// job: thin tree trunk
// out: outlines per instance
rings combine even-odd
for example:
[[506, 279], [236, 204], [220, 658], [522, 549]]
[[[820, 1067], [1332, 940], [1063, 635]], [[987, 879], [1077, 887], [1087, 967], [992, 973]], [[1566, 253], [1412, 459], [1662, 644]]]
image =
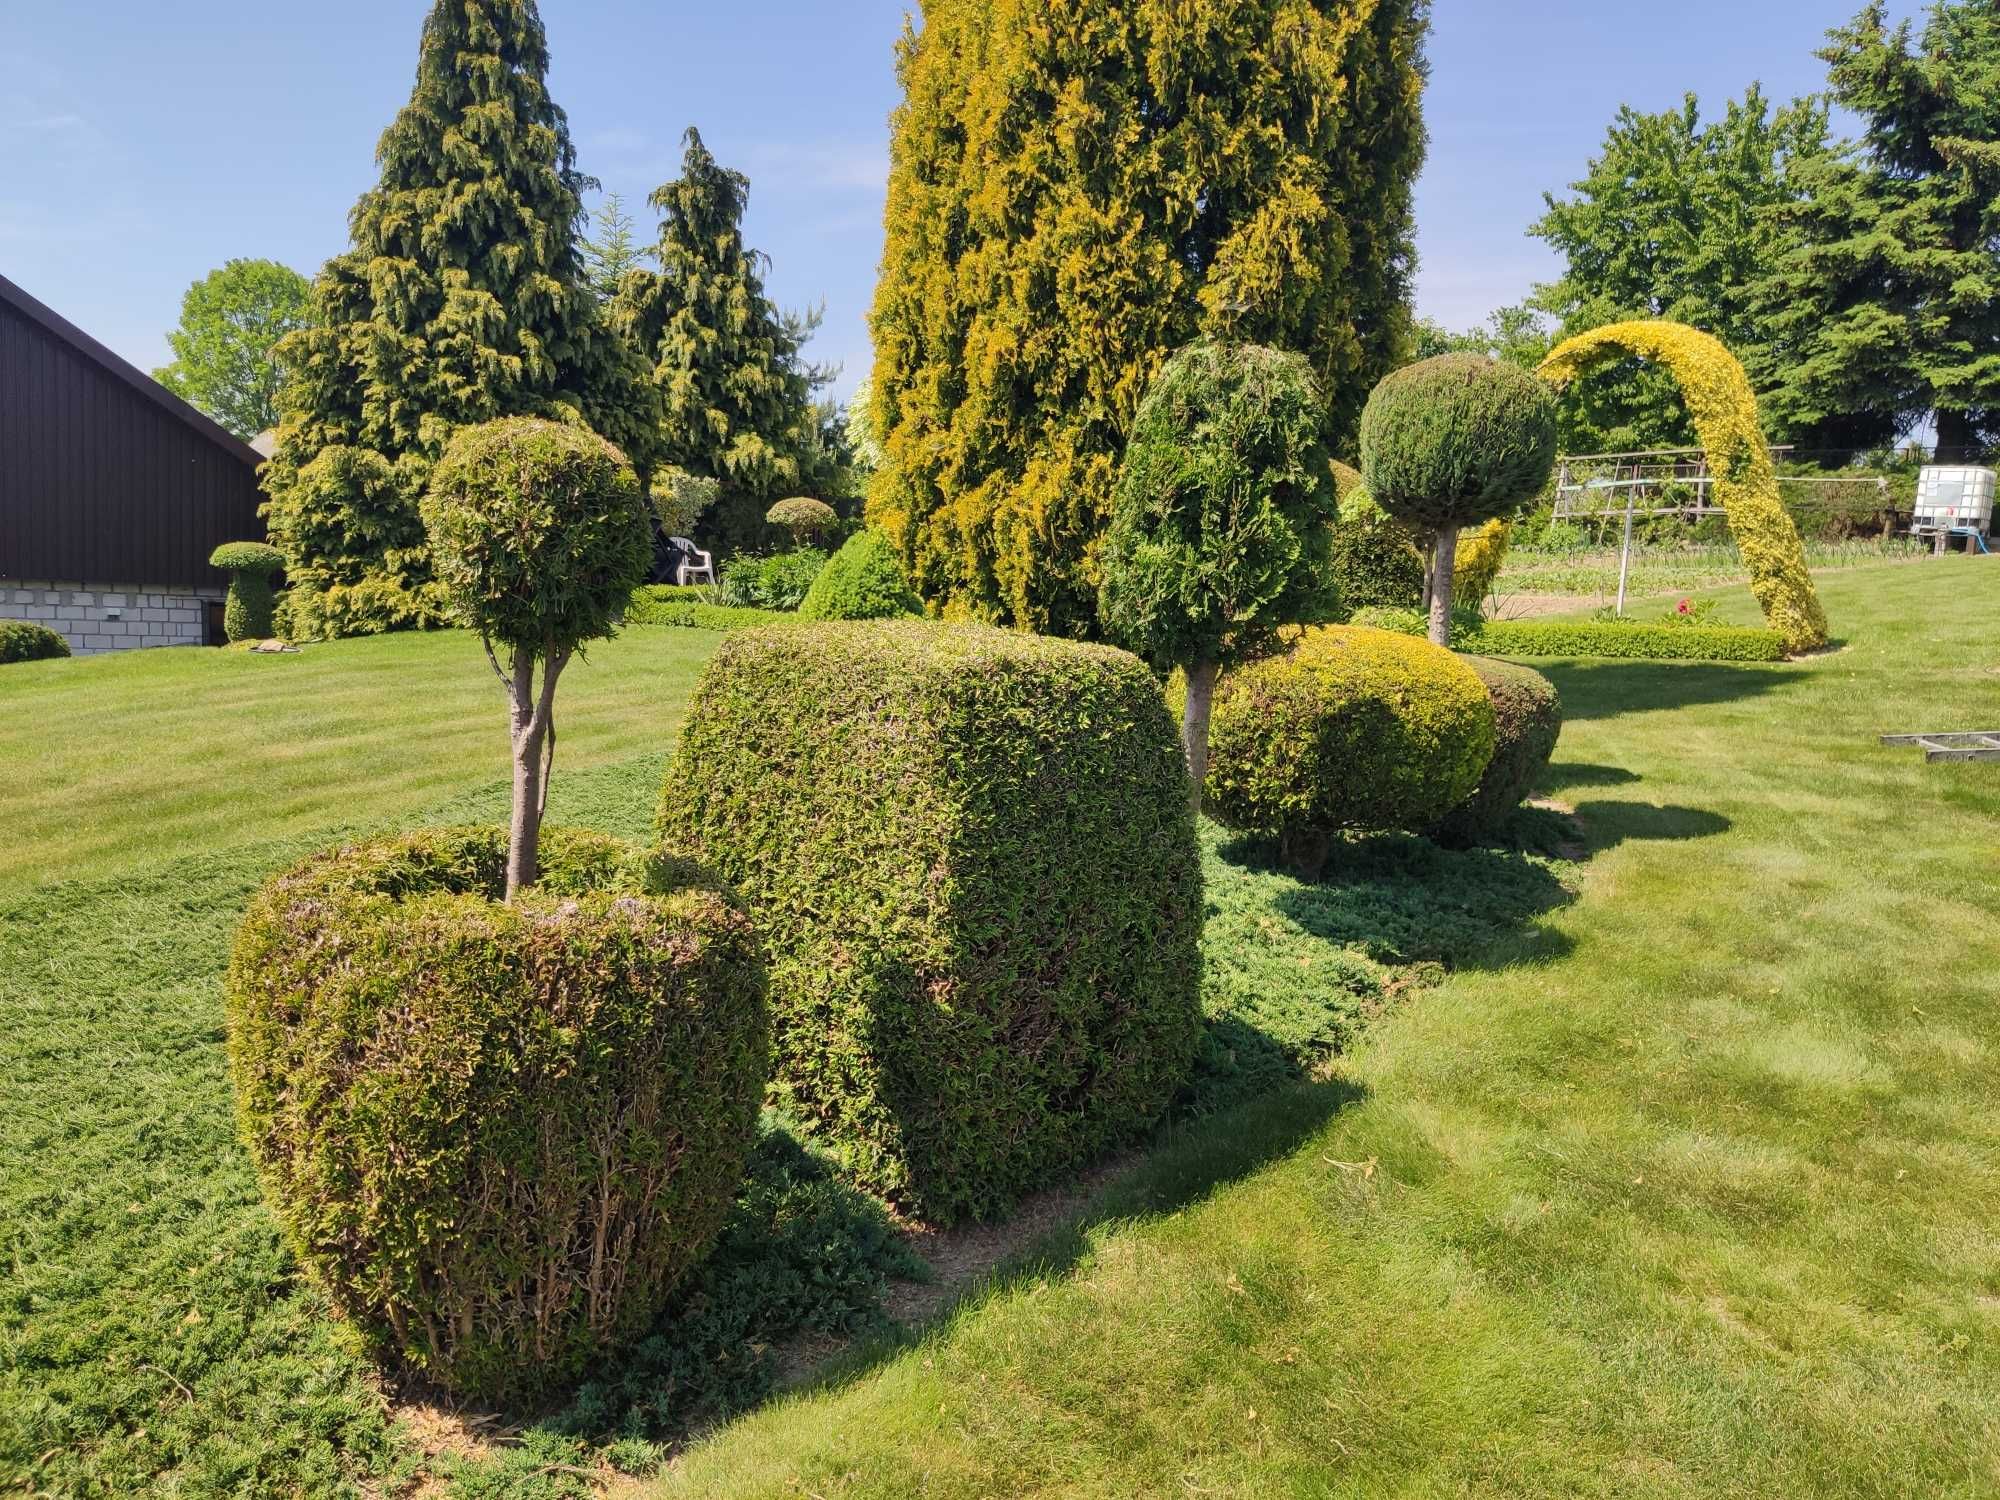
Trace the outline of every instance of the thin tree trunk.
[[1437, 645], [1449, 647], [1450, 641], [1452, 593], [1458, 531], [1456, 525], [1439, 528], [1434, 549], [1432, 577], [1429, 604], [1429, 639]]
[[[526, 649], [516, 649], [513, 655], [513, 671], [510, 679], [513, 763], [512, 806], [507, 867], [506, 896], [509, 901], [536, 882], [539, 874], [538, 853], [543, 781], [542, 749], [546, 725], [538, 720], [534, 676], [534, 658]], [[553, 676], [545, 667], [545, 678]]]
[[1197, 816], [1201, 813], [1208, 761], [1208, 737], [1214, 689], [1219, 675], [1219, 663], [1209, 661], [1195, 663], [1186, 668], [1187, 688], [1182, 727], [1182, 741], [1190, 782], [1190, 804]]
[[1422, 578], [1420, 608], [1427, 617], [1432, 606], [1435, 571], [1435, 559], [1436, 547], [1435, 536], [1426, 539], [1422, 547]]

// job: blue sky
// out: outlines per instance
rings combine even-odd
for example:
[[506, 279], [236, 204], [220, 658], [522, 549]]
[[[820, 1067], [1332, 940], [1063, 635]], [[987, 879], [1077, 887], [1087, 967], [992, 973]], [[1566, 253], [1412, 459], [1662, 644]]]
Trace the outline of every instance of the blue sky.
[[[371, 181], [374, 140], [408, 95], [424, 1], [92, 0], [87, 5], [0, 0], [0, 271], [146, 369], [162, 362], [184, 287], [231, 256], [271, 256], [308, 273], [345, 243], [346, 211]], [[842, 394], [868, 367], [867, 313], [879, 249], [887, 116], [896, 99], [891, 46], [903, 22], [904, 0], [703, 0], [541, 0], [554, 60], [551, 89], [569, 114], [583, 168], [620, 193], [649, 229], [644, 195], [676, 169], [682, 128], [695, 122], [719, 158], [752, 177], [748, 238], [771, 256], [770, 290], [786, 306], [827, 305], [815, 358], [843, 362]], [[1546, 250], [1522, 234], [1549, 190], [1578, 175], [1620, 102], [1663, 109], [1691, 88], [1715, 106], [1756, 79], [1780, 99], [1821, 85], [1821, 65], [1810, 55], [1825, 30], [1858, 10], [1859, 0], [1436, 0], [1427, 113], [1433, 145], [1419, 191], [1420, 311], [1455, 327], [1473, 323], [1553, 272]]]

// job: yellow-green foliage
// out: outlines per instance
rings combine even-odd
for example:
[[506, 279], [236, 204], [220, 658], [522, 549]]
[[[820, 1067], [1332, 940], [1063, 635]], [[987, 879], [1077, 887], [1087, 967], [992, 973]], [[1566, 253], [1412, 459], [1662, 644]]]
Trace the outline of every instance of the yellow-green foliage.
[[1504, 518], [1490, 521], [1475, 533], [1460, 539], [1453, 569], [1453, 598], [1458, 607], [1473, 609], [1491, 592], [1506, 557], [1511, 537], [1511, 526]]
[[944, 619], [989, 618], [1065, 635], [1096, 632], [1100, 540], [1108, 525], [1117, 466], [1141, 398], [1170, 353], [1206, 333], [1306, 353], [1324, 392], [1331, 444], [1351, 437], [1367, 390], [1397, 362], [1406, 336], [1412, 181], [1423, 155], [1421, 51], [1425, 6], [1410, 0], [933, 0], [900, 44], [902, 102], [893, 119], [884, 258], [874, 311], [873, 422], [887, 453], [870, 491], [869, 520], [895, 541], [918, 592]]
[[1606, 326], [1567, 340], [1551, 354], [1539, 372], [1558, 388], [1600, 365], [1626, 356], [1652, 360], [1667, 368], [1680, 386], [1715, 477], [1716, 494], [1727, 515], [1732, 534], [1751, 573], [1751, 585], [1768, 621], [1794, 653], [1827, 644], [1827, 621], [1807, 568], [1803, 546], [1779, 495], [1773, 463], [1759, 424], [1756, 397], [1740, 363], [1717, 338], [1685, 325], [1663, 321], [1635, 321]]
[[1301, 863], [1316, 864], [1330, 838], [1341, 830], [1420, 829], [1432, 825], [1474, 792], [1495, 751], [1495, 717], [1491, 699], [1481, 678], [1452, 652], [1417, 638], [1367, 627], [1321, 627], [1303, 631], [1291, 652], [1225, 675], [1215, 697], [1210, 732], [1209, 809], [1222, 823], [1278, 837]]

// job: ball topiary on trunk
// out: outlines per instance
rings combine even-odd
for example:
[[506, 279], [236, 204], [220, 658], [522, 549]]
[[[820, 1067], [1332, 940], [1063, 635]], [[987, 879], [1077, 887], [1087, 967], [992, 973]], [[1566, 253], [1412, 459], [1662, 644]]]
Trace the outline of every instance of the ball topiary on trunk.
[[230, 574], [224, 617], [226, 638], [231, 642], [266, 640], [273, 634], [274, 597], [271, 580], [284, 569], [284, 554], [267, 544], [247, 541], [222, 544], [212, 553], [209, 564]]
[[769, 1057], [762, 951], [748, 920], [697, 871], [642, 863], [627, 846], [599, 835], [550, 830], [540, 888], [504, 904], [509, 845], [500, 828], [440, 828], [323, 853], [270, 881], [252, 900], [236, 938], [224, 989], [238, 1121], [285, 1239], [372, 1355], [471, 1397], [521, 1400], [552, 1390], [645, 1330], [724, 1224], [754, 1137]]
[[[651, 516], [636, 477], [618, 449], [585, 429], [529, 418], [511, 418], [464, 429], [454, 437], [434, 472], [422, 509], [436, 575], [463, 623], [480, 633], [489, 660], [509, 693], [514, 770], [511, 836], [506, 893], [510, 899], [537, 879], [537, 842], [554, 750], [553, 699], [560, 674], [580, 645], [609, 634], [635, 588], [644, 581], [652, 563]], [[503, 666], [495, 643], [508, 655]]]
[[829, 535], [838, 525], [838, 517], [832, 507], [817, 499], [802, 496], [780, 500], [769, 508], [765, 517], [767, 523], [789, 532], [797, 546], [814, 544]]
[[1371, 496], [1392, 516], [1433, 536], [1429, 589], [1430, 637], [1435, 644], [1448, 645], [1458, 529], [1504, 517], [1540, 491], [1551, 475], [1557, 450], [1557, 405], [1547, 384], [1515, 366], [1479, 355], [1451, 354], [1413, 364], [1382, 380], [1371, 396], [1361, 421], [1362, 471]]
[[1109, 633], [1160, 668], [1182, 667], [1188, 684], [1181, 729], [1193, 803], [1198, 811], [1206, 775], [1208, 726], [1215, 683], [1221, 670], [1270, 648], [1282, 627], [1329, 620], [1338, 606], [1331, 557], [1338, 509], [1332, 463], [1324, 445], [1325, 405], [1309, 364], [1299, 355], [1251, 345], [1202, 341], [1170, 358], [1139, 407], [1116, 490], [1112, 523], [1103, 550], [1100, 616]]

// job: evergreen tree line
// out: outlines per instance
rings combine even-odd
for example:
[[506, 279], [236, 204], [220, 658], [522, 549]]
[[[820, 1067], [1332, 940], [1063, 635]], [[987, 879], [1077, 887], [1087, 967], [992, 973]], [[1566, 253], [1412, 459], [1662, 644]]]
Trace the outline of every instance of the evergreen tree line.
[[292, 628], [302, 635], [341, 635], [444, 622], [446, 615], [418, 507], [432, 469], [456, 430], [504, 416], [535, 416], [586, 425], [618, 445], [647, 480], [677, 468], [719, 482], [720, 496], [705, 532], [735, 546], [764, 541], [762, 513], [772, 500], [803, 492], [839, 498], [852, 484], [840, 415], [816, 397], [833, 374], [803, 357], [818, 315], [782, 313], [763, 289], [764, 259], [742, 241], [748, 179], [718, 163], [692, 127], [685, 134], [682, 174], [650, 196], [660, 228], [648, 247], [616, 198], [605, 203], [596, 238], [585, 238], [584, 195], [598, 185], [579, 170], [566, 118], [547, 92], [548, 42], [534, 0], [438, 0], [424, 23], [414, 92], [378, 144], [379, 181], [353, 208], [349, 249], [329, 261], [312, 285], [304, 326], [277, 345], [283, 373], [277, 452], [265, 472], [270, 536], [287, 554]]
[[[1420, 353], [1469, 348], [1532, 367], [1558, 339], [1633, 317], [1673, 318], [1717, 335], [1742, 359], [1756, 387], [1768, 436], [1832, 467], [1907, 439], [1932, 420], [1939, 457], [1956, 460], [2000, 445], [2000, 0], [1933, 0], [1920, 24], [1889, 25], [1882, 3], [1870, 3], [1815, 54], [1828, 65], [1826, 91], [1778, 107], [1755, 85], [1710, 121], [1690, 94], [1680, 107], [1652, 114], [1622, 108], [1588, 169], [1530, 230], [1563, 256], [1564, 274], [1477, 330], [1453, 335], [1430, 323], [1419, 332]], [[1684, 403], [1663, 373], [1633, 365], [1579, 386], [1565, 397], [1562, 438], [1567, 452], [1597, 452], [1676, 446], [1693, 442]], [[1841, 116], [1853, 121], [1853, 139], [1835, 134]]]

